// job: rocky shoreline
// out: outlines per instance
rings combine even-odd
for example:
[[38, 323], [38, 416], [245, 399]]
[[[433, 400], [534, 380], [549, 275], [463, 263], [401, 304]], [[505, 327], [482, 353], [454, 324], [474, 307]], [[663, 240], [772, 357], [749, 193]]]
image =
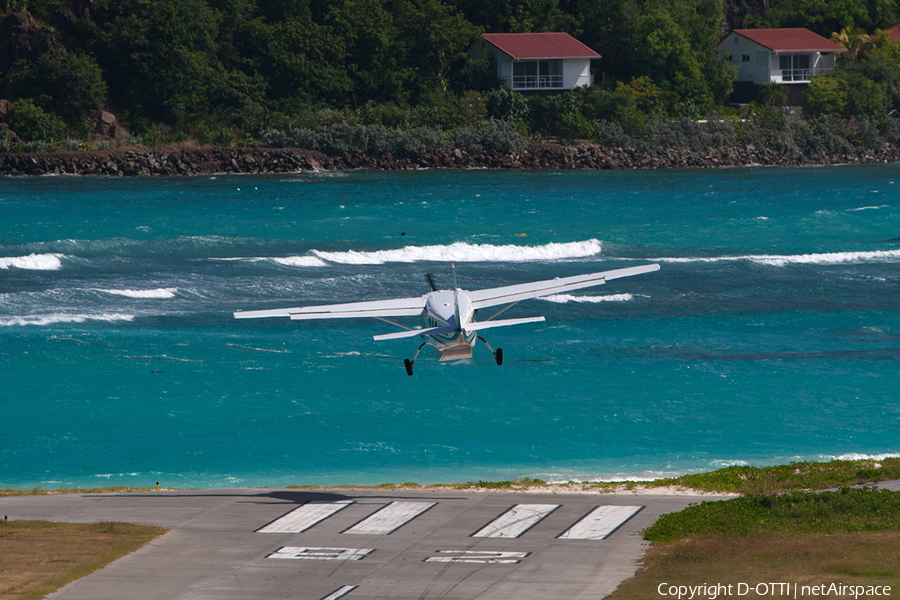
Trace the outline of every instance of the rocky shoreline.
[[401, 157], [388, 154], [378, 157], [362, 154], [333, 157], [319, 152], [300, 149], [223, 148], [135, 149], [98, 152], [70, 152], [31, 154], [0, 153], [0, 176], [82, 175], [131, 176], [188, 176], [222, 174], [251, 174], [338, 171], [353, 169], [394, 170], [443, 169], [541, 169], [546, 170], [609, 169], [710, 168], [722, 167], [815, 165], [858, 163], [900, 163], [900, 148], [889, 146], [856, 154], [804, 156], [790, 156], [771, 151], [751, 148], [716, 148], [705, 151], [690, 151], [663, 149], [650, 153], [627, 148], [611, 148], [590, 144], [570, 146], [544, 143], [532, 145], [521, 153], [505, 154], [489, 151], [473, 154], [456, 149], [450, 152], [414, 152]]

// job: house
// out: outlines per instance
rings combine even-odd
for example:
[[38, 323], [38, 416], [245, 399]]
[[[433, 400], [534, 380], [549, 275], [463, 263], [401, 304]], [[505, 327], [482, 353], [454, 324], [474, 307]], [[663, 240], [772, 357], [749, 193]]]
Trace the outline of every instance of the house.
[[496, 62], [499, 76], [510, 89], [530, 92], [571, 90], [577, 87], [592, 85], [593, 79], [590, 70], [590, 59], [599, 59], [600, 55], [566, 33], [509, 33], [505, 34], [486, 34], [470, 48], [470, 57], [477, 60], [482, 57], [484, 52], [488, 52]]
[[788, 28], [784, 29], [735, 29], [717, 46], [719, 60], [728, 59], [731, 63], [739, 66], [736, 82], [790, 84], [806, 84], [816, 75], [834, 70], [836, 55], [847, 51], [844, 47], [804, 28]]

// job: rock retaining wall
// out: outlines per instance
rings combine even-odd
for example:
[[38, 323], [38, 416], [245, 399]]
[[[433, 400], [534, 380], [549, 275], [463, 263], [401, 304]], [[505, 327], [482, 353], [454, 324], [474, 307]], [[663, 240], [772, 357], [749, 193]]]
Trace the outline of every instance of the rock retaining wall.
[[163, 150], [156, 149], [121, 151], [28, 154], [8, 153], [0, 154], [0, 175], [36, 175], [59, 174], [132, 176], [139, 175], [204, 175], [234, 173], [279, 173], [317, 171], [334, 171], [363, 168], [381, 170], [448, 169], [546, 169], [550, 170], [587, 169], [711, 168], [756, 165], [778, 166], [822, 164], [900, 162], [900, 148], [890, 146], [856, 155], [791, 156], [752, 148], [718, 148], [707, 151], [687, 151], [664, 149], [649, 153], [627, 148], [609, 148], [593, 145], [565, 146], [547, 143], [533, 145], [523, 152], [509, 155], [491, 152], [469, 154], [464, 151], [415, 153], [400, 158], [388, 154], [378, 157], [361, 154], [331, 158], [319, 152], [296, 149], [221, 148]]

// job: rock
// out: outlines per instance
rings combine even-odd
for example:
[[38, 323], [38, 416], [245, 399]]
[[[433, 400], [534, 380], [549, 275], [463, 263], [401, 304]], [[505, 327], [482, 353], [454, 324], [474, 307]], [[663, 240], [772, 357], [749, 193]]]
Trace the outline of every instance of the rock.
[[40, 24], [25, 8], [15, 10], [9, 14], [0, 17], [0, 73], [8, 76], [10, 71], [20, 59], [32, 61], [49, 52], [65, 52], [64, 47], [57, 41], [54, 29]]
[[14, 108], [14, 104], [10, 101], [6, 99], [0, 99], [0, 121], [4, 122], [8, 120]]

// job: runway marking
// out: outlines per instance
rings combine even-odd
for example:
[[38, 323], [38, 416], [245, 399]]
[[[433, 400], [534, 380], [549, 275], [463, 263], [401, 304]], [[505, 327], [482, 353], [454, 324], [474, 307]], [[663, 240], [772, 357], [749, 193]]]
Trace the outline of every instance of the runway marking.
[[503, 514], [474, 534], [470, 537], [505, 538], [517, 538], [530, 529], [561, 505], [555, 504], [517, 504]]
[[256, 531], [258, 533], [299, 533], [304, 531], [353, 503], [352, 499], [339, 501], [314, 501], [303, 505]]
[[393, 501], [357, 524], [342, 532], [346, 534], [363, 534], [388, 535], [395, 531], [405, 524], [436, 505], [436, 502], [413, 502]]
[[558, 539], [602, 540], [610, 535], [641, 510], [644, 506], [598, 506], [564, 532], [558, 536]]
[[353, 585], [346, 585], [336, 590], [327, 596], [324, 597], [320, 600], [337, 600], [345, 595], [350, 592], [356, 589], [359, 586]]
[[486, 551], [463, 551], [439, 550], [438, 553], [445, 556], [435, 556], [426, 558], [424, 562], [447, 563], [465, 563], [488, 564], [515, 564], [530, 555], [530, 552]]
[[375, 549], [333, 548], [303, 547], [297, 547], [287, 546], [281, 548], [267, 556], [267, 558], [280, 559], [312, 560], [353, 561], [363, 559]]

